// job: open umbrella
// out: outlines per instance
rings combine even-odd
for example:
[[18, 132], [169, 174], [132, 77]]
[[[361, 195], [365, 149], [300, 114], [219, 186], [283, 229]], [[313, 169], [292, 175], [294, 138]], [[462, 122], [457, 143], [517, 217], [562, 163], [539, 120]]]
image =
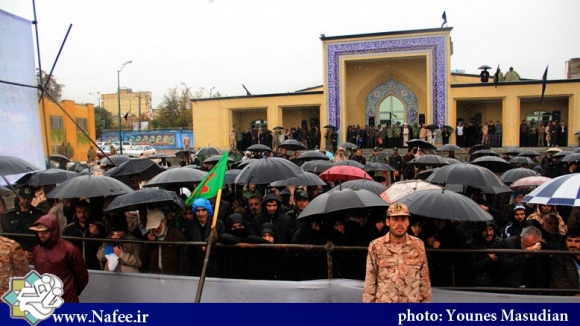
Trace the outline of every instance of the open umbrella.
[[166, 158], [175, 157], [175, 155], [171, 156], [167, 154], [163, 153], [155, 153], [157, 154], [152, 154], [152, 155], [148, 157], [151, 159], [162, 158]]
[[431, 130], [431, 131], [439, 129], [440, 128], [436, 125], [433, 124], [426, 126], [426, 129]]
[[310, 202], [298, 217], [299, 219], [317, 216], [321, 216], [327, 214], [355, 210], [360, 214], [360, 211], [364, 209], [385, 209], [389, 206], [380, 197], [366, 190], [340, 189], [339, 190], [325, 193], [318, 196]]
[[[221, 158], [221, 155], [214, 155], [204, 160], [203, 163], [210, 164], [217, 164]], [[230, 164], [230, 163], [234, 163], [234, 161], [232, 158], [228, 157], [227, 159], [227, 163]]]
[[445, 126], [441, 127], [442, 130], [446, 128], [447, 129], [451, 132], [449, 133], [453, 133], [454, 132], [454, 128], [453, 127], [448, 125], [443, 125]]
[[488, 145], [482, 144], [478, 144], [473, 146], [468, 150], [468, 154], [470, 155], [479, 150], [487, 149], [491, 149], [490, 148]]
[[285, 128], [281, 126], [277, 126], [272, 129], [274, 130], [284, 130]]
[[188, 150], [181, 150], [174, 153], [175, 157], [177, 157], [181, 159], [183, 159], [188, 156], [191, 157], [191, 154], [195, 152], [194, 151]]
[[379, 162], [368, 162], [364, 167], [363, 169], [368, 172], [373, 171], [393, 171], [391, 172], [397, 171], [396, 169], [389, 165], [385, 163]]
[[580, 153], [572, 153], [567, 155], [561, 159], [561, 162], [576, 162], [580, 161]]
[[334, 163], [324, 160], [315, 160], [313, 161], [309, 161], [305, 163], [301, 166], [301, 169], [307, 172], [311, 172], [317, 174], [319, 174], [336, 165], [332, 164]]
[[142, 206], [146, 206], [147, 209], [176, 205], [183, 209], [185, 208], [185, 203], [175, 192], [161, 189], [142, 189], [119, 196], [113, 199], [113, 201], [109, 204], [105, 210], [107, 212], [111, 212], [115, 211], [119, 212], [139, 210]]
[[147, 184], [143, 187], [159, 187], [164, 188], [170, 185], [174, 185], [180, 187], [190, 187], [192, 184], [201, 182], [207, 174], [207, 172], [195, 169], [183, 167], [178, 167], [169, 169], [157, 175], [147, 182]]
[[362, 169], [364, 169], [364, 165], [361, 163], [357, 161], [351, 160], [342, 160], [344, 161], [340, 161], [334, 162], [335, 167], [336, 166], [351, 166], [356, 167]]
[[242, 160], [232, 165], [232, 168], [239, 169], [241, 169], [240, 170], [244, 168], [248, 165], [256, 162], [260, 160], [256, 158], [252, 158], [250, 159]]
[[471, 199], [465, 196], [451, 191], [435, 190], [423, 190], [425, 191], [415, 192], [400, 198], [397, 202], [408, 206], [411, 214], [434, 218], [450, 220], [471, 221], [475, 222], [480, 221], [492, 221], [493, 217], [476, 203]]
[[329, 157], [319, 151], [313, 150], [309, 151], [308, 151], [301, 153], [301, 154], [298, 158], [299, 160], [307, 162], [307, 161], [320, 160], [324, 160], [328, 161]]
[[470, 161], [472, 161], [480, 157], [487, 156], [493, 156], [500, 157], [500, 155], [496, 152], [490, 149], [480, 149], [482, 150], [478, 150], [470, 154]]
[[413, 139], [406, 142], [408, 146], [413, 148], [416, 147], [423, 149], [431, 149], [435, 150], [437, 149], [435, 146], [428, 142], [424, 140], [420, 139]]
[[442, 146], [441, 145], [438, 149], [437, 147], [437, 151], [442, 152], [450, 152], [448, 151], [455, 152], [460, 152], [462, 151], [461, 147], [458, 146], [453, 144], [446, 144]]
[[542, 155], [538, 152], [534, 150], [522, 150], [518, 155], [518, 156], [533, 157], [539, 156]]
[[345, 182], [331, 189], [329, 192], [338, 191], [341, 189], [351, 189], [355, 190], [362, 189], [366, 190], [377, 195], [379, 195], [387, 189], [387, 187], [381, 183], [372, 180], [364, 179], [360, 179], [356, 180], [353, 180]]
[[342, 144], [338, 146], [341, 147], [346, 150], [353, 149], [357, 149], [358, 147], [358, 146], [352, 143], [348, 142], [345, 142]]
[[236, 179], [236, 184], [246, 184], [250, 183], [261, 184], [269, 184], [275, 181], [287, 179], [300, 175], [303, 171], [302, 169], [292, 162], [283, 158], [270, 157], [260, 159], [244, 167]]
[[72, 160], [69, 159], [69, 158], [61, 154], [53, 154], [49, 156], [49, 160], [51, 160], [59, 163], [60, 165], [61, 161], [63, 165], [65, 165]]
[[470, 163], [487, 168], [495, 173], [502, 173], [513, 168], [511, 164], [505, 160], [499, 157], [493, 156], [482, 156], [470, 162]]
[[445, 159], [437, 155], [422, 155], [409, 161], [409, 164], [416, 165], [423, 165], [437, 167], [444, 166], [449, 164]]
[[100, 166], [117, 166], [117, 167], [131, 159], [128, 156], [124, 155], [112, 155], [107, 158], [103, 158], [100, 162]]
[[106, 176], [82, 175], [63, 182], [47, 194], [46, 193], [46, 198], [75, 198], [90, 197], [113, 196], [129, 193], [135, 191], [117, 179]]
[[269, 147], [265, 145], [261, 144], [255, 144], [250, 146], [245, 150], [250, 151], [255, 151], [260, 152], [267, 151], [271, 151], [273, 150]]
[[84, 163], [77, 162], [73, 164], [73, 165], [69, 167], [67, 171], [75, 173], [80, 173], [84, 171], [85, 170], [89, 170], [90, 172], [93, 168], [91, 165]]
[[573, 206], [580, 206], [580, 174], [576, 173], [565, 175], [555, 178], [548, 182], [543, 184], [527, 195], [521, 201], [534, 204]]
[[512, 158], [508, 161], [508, 162], [512, 164], [534, 164], [534, 163], [529, 157], [523, 156], [516, 156]]
[[527, 193], [531, 192], [539, 186], [543, 184], [552, 180], [551, 178], [535, 175], [537, 176], [530, 176], [522, 178], [516, 181], [510, 185], [510, 189], [517, 190]]
[[278, 145], [279, 148], [285, 148], [289, 150], [302, 150], [306, 149], [306, 146], [301, 142], [294, 139], [288, 139], [286, 140], [285, 140]]
[[0, 155], [0, 175], [4, 176], [9, 175], [24, 173], [39, 170], [39, 168], [20, 158], [12, 156], [8, 156]]
[[339, 181], [345, 182], [350, 180], [365, 179], [373, 180], [371, 176], [362, 169], [357, 167], [345, 165], [335, 165], [320, 174], [320, 178], [327, 182], [335, 183]]
[[517, 181], [518, 180], [526, 177], [535, 176], [537, 175], [535, 171], [527, 168], [514, 168], [516, 169], [512, 169], [505, 172], [500, 176], [500, 180], [506, 184], [507, 185], [511, 184]]
[[126, 162], [117, 167], [113, 170], [108, 171], [108, 176], [119, 179], [123, 177], [128, 177], [135, 174], [139, 174], [141, 180], [149, 180], [166, 170], [154, 162], [146, 158], [142, 158], [140, 159], [133, 159]]
[[[221, 155], [222, 153], [222, 151], [212, 146], [208, 146], [198, 150], [196, 153], [196, 155], [205, 155], [203, 156], [212, 155]], [[177, 157], [177, 152], [176, 155]]]
[[393, 183], [392, 185], [387, 188], [384, 192], [380, 194], [380, 197], [390, 205], [398, 201], [398, 200], [406, 195], [419, 191], [431, 189], [436, 189], [441, 191], [443, 188], [425, 181], [419, 180], [406, 180]]
[[562, 158], [570, 154], [574, 153], [575, 152], [564, 150], [562, 150], [562, 151], [554, 153], [552, 156], [553, 157]]
[[41, 171], [37, 171], [26, 174], [15, 182], [19, 185], [24, 185], [41, 186], [48, 185], [59, 184], [69, 179], [80, 176], [76, 172], [61, 170], [63, 169], [53, 169], [55, 168]]
[[225, 176], [224, 183], [229, 184], [230, 184], [234, 183], [237, 176], [237, 175], [242, 171], [237, 169], [233, 169], [231, 170], [227, 170], [225, 174]]
[[580, 147], [576, 148], [571, 151], [574, 153], [580, 153]]
[[501, 181], [493, 172], [486, 168], [471, 164], [465, 163], [449, 165], [440, 168], [433, 173], [426, 181], [445, 186], [445, 188], [458, 192], [465, 193], [468, 189], [470, 187], [483, 193], [492, 194], [497, 194], [507, 192], [511, 192], [511, 189], [504, 185]]
[[482, 65], [477, 68], [481, 70], [491, 69], [493, 68], [487, 65]]
[[273, 187], [298, 186], [317, 186], [321, 185], [323, 186], [327, 185], [319, 176], [313, 173], [308, 172], [304, 172], [296, 177], [290, 178], [285, 180], [281, 180], [273, 182], [270, 185]]
[[458, 164], [463, 163], [457, 159], [451, 158], [444, 158], [447, 163], [452, 164]]
[[414, 179], [423, 180], [423, 181], [427, 179], [432, 173], [438, 169], [439, 168], [432, 168], [434, 169], [430, 169], [426, 170], [416, 173]]
[[503, 153], [506, 154], [510, 156], [517, 156], [521, 151], [520, 149], [516, 148], [510, 148]]
[[332, 125], [327, 125], [322, 128], [329, 129], [336, 129], [336, 127]]

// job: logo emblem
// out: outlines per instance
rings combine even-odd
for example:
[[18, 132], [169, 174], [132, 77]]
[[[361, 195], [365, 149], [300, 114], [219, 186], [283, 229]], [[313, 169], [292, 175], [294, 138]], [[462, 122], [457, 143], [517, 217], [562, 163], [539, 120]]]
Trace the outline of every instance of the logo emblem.
[[35, 325], [48, 318], [54, 313], [55, 309], [60, 307], [65, 302], [62, 298], [63, 290], [63, 283], [57, 276], [50, 274], [45, 274], [41, 275], [33, 270], [24, 277], [13, 277], [10, 281], [10, 290], [2, 296], [2, 300], [8, 304], [11, 308], [11, 317], [15, 319], [24, 319], [31, 325]]
[[395, 204], [394, 207], [394, 211], [400, 212], [398, 211], [403, 211], [404, 209], [403, 205], [399, 204]]

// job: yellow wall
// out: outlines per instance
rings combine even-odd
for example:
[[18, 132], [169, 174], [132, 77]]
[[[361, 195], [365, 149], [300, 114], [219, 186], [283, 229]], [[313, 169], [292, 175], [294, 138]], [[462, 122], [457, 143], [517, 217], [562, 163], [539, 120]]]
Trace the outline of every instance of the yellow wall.
[[[75, 124], [61, 109], [57, 104], [48, 99], [44, 99], [39, 105], [39, 113], [41, 122], [43, 147], [46, 155], [57, 154], [58, 147], [63, 140], [66, 143], [70, 142], [74, 149], [74, 161], [87, 161], [87, 153], [91, 143], [79, 130], [77, 133], [77, 128]], [[94, 108], [93, 104], [78, 104], [73, 101], [65, 100], [60, 102], [60, 104], [64, 110], [69, 115], [76, 121], [77, 118], [87, 119], [87, 132], [94, 141], [95, 137], [95, 121]], [[57, 133], [50, 133], [50, 116], [58, 116], [62, 118], [64, 135], [65, 139], [58, 139]], [[48, 135], [45, 131], [45, 125], [48, 130]], [[47, 150], [47, 138], [49, 148]], [[43, 114], [45, 117], [43, 120]]]
[[216, 98], [209, 100], [193, 100], [192, 105], [193, 128], [194, 136], [194, 144], [195, 148], [211, 145], [226, 150], [229, 146], [229, 134], [232, 127], [246, 131], [252, 121], [259, 120], [266, 120], [270, 129], [276, 126], [282, 126], [289, 129], [293, 126], [301, 125], [301, 120], [311, 116], [314, 108], [319, 108], [319, 112], [325, 111], [325, 107], [323, 95], [319, 93], [304, 93], [290, 93], [293, 95], [274, 94], [270, 96], [254, 96], [223, 98]]

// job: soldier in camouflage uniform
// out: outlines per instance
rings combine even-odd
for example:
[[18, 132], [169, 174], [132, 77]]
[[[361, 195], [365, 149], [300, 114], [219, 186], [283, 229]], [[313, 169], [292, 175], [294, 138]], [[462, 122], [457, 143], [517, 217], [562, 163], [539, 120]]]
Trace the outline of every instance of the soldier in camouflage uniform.
[[29, 263], [23, 251], [18, 243], [10, 239], [0, 236], [0, 295], [6, 293], [9, 289], [10, 278], [15, 277], [21, 277], [25, 275], [30, 271], [29, 267]]
[[366, 274], [363, 295], [363, 302], [373, 303], [378, 302], [431, 302], [431, 287], [424, 243], [419, 239], [407, 233], [409, 222], [409, 211], [407, 206], [402, 204], [393, 204], [388, 208], [386, 223], [391, 230], [384, 236], [374, 240], [369, 244], [366, 267]]

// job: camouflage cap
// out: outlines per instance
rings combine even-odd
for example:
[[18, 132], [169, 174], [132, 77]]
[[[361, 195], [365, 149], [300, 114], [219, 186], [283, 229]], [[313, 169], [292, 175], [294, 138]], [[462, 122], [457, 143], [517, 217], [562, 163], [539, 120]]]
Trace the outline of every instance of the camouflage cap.
[[407, 206], [403, 204], [397, 203], [390, 206], [387, 212], [388, 217], [393, 216], [410, 216], [409, 210]]
[[309, 199], [309, 198], [307, 191], [299, 188], [295, 190], [294, 195], [295, 199], [303, 198], [305, 199]]

